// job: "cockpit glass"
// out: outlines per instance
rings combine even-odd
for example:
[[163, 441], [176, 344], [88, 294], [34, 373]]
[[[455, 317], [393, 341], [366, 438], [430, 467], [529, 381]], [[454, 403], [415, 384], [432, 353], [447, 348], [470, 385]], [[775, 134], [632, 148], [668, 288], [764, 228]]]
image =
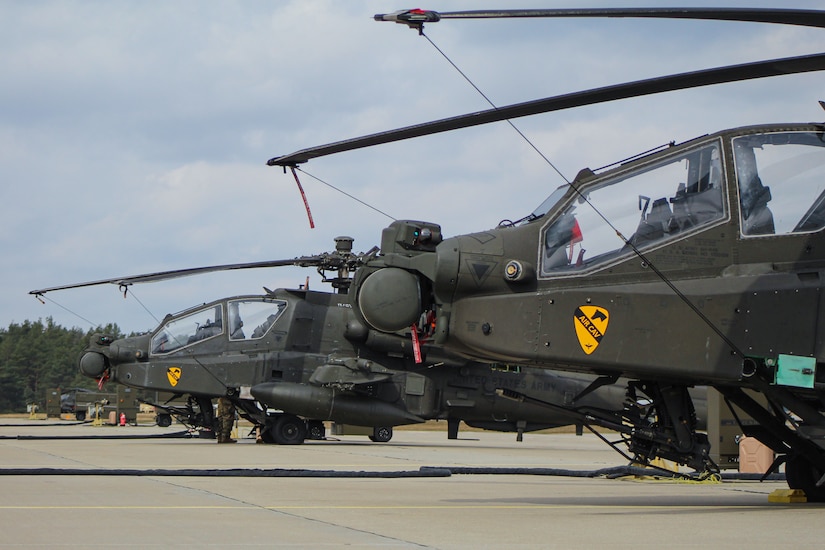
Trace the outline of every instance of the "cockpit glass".
[[533, 211], [529, 219], [536, 219], [541, 217], [548, 213], [563, 197], [569, 186], [565, 185], [555, 190]]
[[151, 342], [151, 353], [155, 355], [171, 353], [184, 347], [205, 341], [228, 331], [230, 340], [252, 340], [264, 337], [282, 314], [288, 305], [285, 301], [261, 297], [231, 299], [225, 305], [228, 314], [224, 316], [224, 304], [216, 304], [169, 320], [153, 335]]
[[817, 231], [825, 227], [825, 144], [821, 133], [809, 132], [777, 132], [738, 137], [733, 140], [733, 147], [740, 207], [741, 234], [745, 236], [770, 236]]
[[262, 338], [270, 329], [286, 308], [286, 302], [279, 300], [264, 299], [231, 300], [228, 304], [230, 333], [230, 340], [248, 340]]
[[540, 261], [542, 277], [578, 273], [614, 263], [632, 253], [630, 243], [639, 250], [648, 249], [707, 226], [725, 218], [724, 183], [720, 142], [716, 140], [653, 164], [630, 170], [612, 179], [583, 186], [581, 196], [575, 199], [542, 230]]
[[221, 303], [169, 321], [153, 336], [151, 343], [151, 350], [153, 354], [160, 354], [169, 353], [188, 345], [211, 338], [223, 333], [223, 312]]

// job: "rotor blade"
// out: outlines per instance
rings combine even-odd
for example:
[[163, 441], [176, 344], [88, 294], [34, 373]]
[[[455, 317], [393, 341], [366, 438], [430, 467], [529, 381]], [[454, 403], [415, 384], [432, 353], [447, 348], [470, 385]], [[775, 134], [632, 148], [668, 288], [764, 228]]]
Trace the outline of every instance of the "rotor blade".
[[730, 82], [825, 70], [825, 53], [797, 57], [783, 58], [682, 73], [566, 94], [462, 115], [304, 149], [291, 154], [270, 159], [267, 165], [292, 166], [318, 157], [367, 147], [516, 118], [588, 105], [647, 95]]
[[188, 276], [213, 272], [235, 270], [264, 268], [295, 265], [304, 267], [318, 264], [326, 257], [322, 255], [300, 257], [288, 260], [274, 260], [248, 263], [232, 264], [193, 268], [158, 272], [133, 276], [120, 277], [54, 287], [29, 291], [30, 295], [42, 295], [48, 292], [108, 284], [123, 285], [130, 285], [136, 283], [154, 282]]
[[504, 10], [479, 10], [448, 12], [439, 12], [416, 9], [399, 11], [387, 14], [375, 14], [374, 19], [378, 21], [391, 21], [419, 28], [425, 23], [432, 23], [444, 19], [528, 18], [581, 18], [596, 17], [619, 18], [627, 17], [710, 20], [771, 23], [825, 28], [825, 11], [817, 10], [737, 8], [587, 8], [583, 9], [526, 9]]

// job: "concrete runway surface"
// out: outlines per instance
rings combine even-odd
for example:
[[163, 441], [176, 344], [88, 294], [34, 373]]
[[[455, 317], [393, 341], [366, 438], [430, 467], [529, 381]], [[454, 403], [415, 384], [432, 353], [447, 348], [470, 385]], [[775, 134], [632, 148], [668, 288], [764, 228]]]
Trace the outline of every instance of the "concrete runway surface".
[[[353, 472], [418, 472], [421, 467], [506, 467], [590, 470], [627, 465], [624, 459], [591, 434], [526, 434], [522, 443], [513, 434], [462, 432], [459, 440], [449, 441], [445, 432], [397, 431], [390, 443], [373, 443], [363, 436], [337, 436], [296, 446], [257, 445], [246, 437], [232, 446], [201, 439], [72, 439], [76, 436], [128, 436], [175, 433], [181, 428], [76, 425], [51, 419], [47, 421], [14, 420], [0, 425], [0, 548], [425, 548], [448, 549], [511, 548], [744, 548], [821, 547], [825, 541], [825, 507], [818, 504], [780, 504], [767, 502], [772, 490], [786, 488], [784, 482], [737, 481], [701, 484], [636, 478], [609, 479], [534, 475], [453, 474], [447, 477], [351, 477]], [[277, 469], [346, 472], [349, 477], [241, 477], [138, 475], [87, 475], [83, 472], [144, 471], [174, 471], [182, 469], [212, 470], [245, 469]], [[74, 475], [39, 475], [43, 468], [55, 468]], [[17, 469], [36, 469], [31, 473], [8, 474]]]

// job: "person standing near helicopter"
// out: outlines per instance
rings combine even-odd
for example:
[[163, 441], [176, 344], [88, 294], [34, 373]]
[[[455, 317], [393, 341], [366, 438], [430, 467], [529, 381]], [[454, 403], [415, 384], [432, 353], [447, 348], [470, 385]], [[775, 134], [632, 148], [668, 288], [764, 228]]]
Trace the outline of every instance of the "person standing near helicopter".
[[236, 443], [236, 440], [231, 438], [231, 434], [235, 419], [236, 410], [233, 402], [227, 396], [223, 396], [218, 399], [217, 414], [217, 443]]

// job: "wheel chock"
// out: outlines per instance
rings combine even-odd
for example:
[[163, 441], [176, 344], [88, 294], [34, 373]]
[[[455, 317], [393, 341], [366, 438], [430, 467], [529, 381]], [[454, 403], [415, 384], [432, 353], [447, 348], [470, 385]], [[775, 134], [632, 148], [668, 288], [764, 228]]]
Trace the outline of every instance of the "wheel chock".
[[774, 503], [807, 503], [807, 498], [805, 492], [799, 489], [776, 489], [769, 496], [768, 501]]

